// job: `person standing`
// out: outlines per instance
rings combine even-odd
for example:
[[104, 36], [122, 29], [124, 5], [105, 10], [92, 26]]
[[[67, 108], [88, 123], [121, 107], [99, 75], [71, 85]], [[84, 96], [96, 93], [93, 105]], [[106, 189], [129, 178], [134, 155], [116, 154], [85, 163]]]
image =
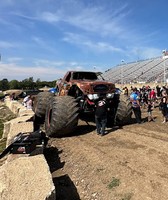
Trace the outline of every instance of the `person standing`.
[[33, 103], [34, 97], [31, 95], [29, 95], [29, 97], [26, 102], [26, 108], [28, 109], [32, 109], [33, 107]]
[[107, 122], [107, 113], [108, 109], [107, 107], [107, 103], [105, 99], [106, 98], [104, 98], [100, 99], [96, 104], [95, 113], [95, 120], [97, 132], [98, 135], [99, 133], [102, 137], [105, 133], [105, 130]]
[[22, 104], [26, 107], [27, 105], [27, 101], [29, 100], [30, 96], [31, 95], [27, 95], [23, 100]]
[[153, 104], [154, 102], [154, 106], [155, 108], [156, 95], [155, 89], [154, 88], [150, 91], [149, 95], [149, 99], [152, 100]]
[[28, 109], [32, 109], [32, 100], [30, 96], [28, 100], [26, 103], [26, 108]]
[[162, 107], [161, 105], [162, 108], [161, 109], [163, 117], [163, 122], [161, 123], [163, 123], [167, 122], [168, 114], [168, 97], [166, 92], [164, 90], [162, 93], [161, 103]]
[[148, 115], [148, 122], [153, 121], [155, 121], [153, 117], [152, 112], [154, 107], [154, 103], [153, 105], [152, 100], [148, 100], [148, 104], [146, 105], [148, 105], [147, 109]]
[[128, 88], [126, 86], [124, 89], [123, 87], [124, 93], [124, 95], [128, 96]]
[[132, 108], [136, 119], [136, 122], [140, 124], [144, 122], [142, 122], [141, 114], [140, 99], [139, 95], [138, 94], [137, 88], [134, 88], [133, 91], [130, 96], [130, 100], [132, 104]]

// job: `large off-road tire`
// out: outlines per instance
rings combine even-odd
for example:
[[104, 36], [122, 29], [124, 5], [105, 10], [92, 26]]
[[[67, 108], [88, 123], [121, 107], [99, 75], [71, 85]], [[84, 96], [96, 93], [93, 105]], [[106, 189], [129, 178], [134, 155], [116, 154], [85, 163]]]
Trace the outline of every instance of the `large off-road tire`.
[[119, 98], [119, 101], [116, 113], [116, 124], [122, 125], [129, 124], [131, 122], [132, 110], [132, 105], [128, 96], [121, 94]]
[[74, 98], [70, 96], [56, 96], [58, 97], [54, 97], [50, 103], [47, 108], [45, 119], [45, 129], [46, 135], [50, 136], [51, 137], [61, 137], [73, 132], [76, 129], [78, 122], [79, 109], [78, 104]]
[[45, 118], [46, 109], [48, 104], [49, 104], [50, 99], [54, 96], [54, 94], [49, 92], [41, 92], [36, 96], [33, 107], [33, 112], [34, 110], [35, 115], [41, 118]]

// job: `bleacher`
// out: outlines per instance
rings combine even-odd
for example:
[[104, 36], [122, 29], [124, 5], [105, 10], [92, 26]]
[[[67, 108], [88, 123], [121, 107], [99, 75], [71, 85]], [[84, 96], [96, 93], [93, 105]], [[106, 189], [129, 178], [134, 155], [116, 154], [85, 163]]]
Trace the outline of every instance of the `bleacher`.
[[[144, 60], [128, 63], [123, 63], [119, 65], [112, 67], [104, 72], [102, 75], [102, 77], [106, 80], [108, 80], [114, 83], [124, 83], [122, 84], [131, 83], [138, 83], [142, 82], [146, 83], [153, 82], [163, 82], [164, 80], [164, 74], [166, 74], [166, 80], [168, 77], [168, 58], [164, 59], [162, 57], [158, 57], [156, 58], [155, 58]], [[164, 71], [165, 68], [165, 73]]]

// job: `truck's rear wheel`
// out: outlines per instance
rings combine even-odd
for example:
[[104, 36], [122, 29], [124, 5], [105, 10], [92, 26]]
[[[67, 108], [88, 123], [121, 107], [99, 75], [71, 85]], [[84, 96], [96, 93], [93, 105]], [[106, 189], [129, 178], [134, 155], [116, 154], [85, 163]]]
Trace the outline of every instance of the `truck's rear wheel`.
[[59, 97], [54, 97], [50, 102], [47, 108], [45, 119], [45, 130], [47, 135], [53, 137], [61, 137], [73, 132], [76, 128], [78, 123], [79, 107], [78, 108], [77, 103], [73, 97], [69, 96], [57, 96]]
[[116, 117], [116, 123], [120, 125], [122, 125], [129, 124], [131, 121], [132, 111], [132, 107], [129, 97], [125, 96], [127, 95], [122, 95], [121, 93], [119, 100], [119, 103], [117, 108]]

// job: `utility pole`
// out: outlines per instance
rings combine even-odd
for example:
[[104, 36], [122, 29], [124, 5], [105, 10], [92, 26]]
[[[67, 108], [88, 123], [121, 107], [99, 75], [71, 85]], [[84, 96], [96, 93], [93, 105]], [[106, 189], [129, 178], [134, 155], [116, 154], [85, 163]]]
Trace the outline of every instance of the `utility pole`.
[[122, 63], [121, 68], [121, 83], [123, 86], [123, 68], [124, 60], [121, 60]]

